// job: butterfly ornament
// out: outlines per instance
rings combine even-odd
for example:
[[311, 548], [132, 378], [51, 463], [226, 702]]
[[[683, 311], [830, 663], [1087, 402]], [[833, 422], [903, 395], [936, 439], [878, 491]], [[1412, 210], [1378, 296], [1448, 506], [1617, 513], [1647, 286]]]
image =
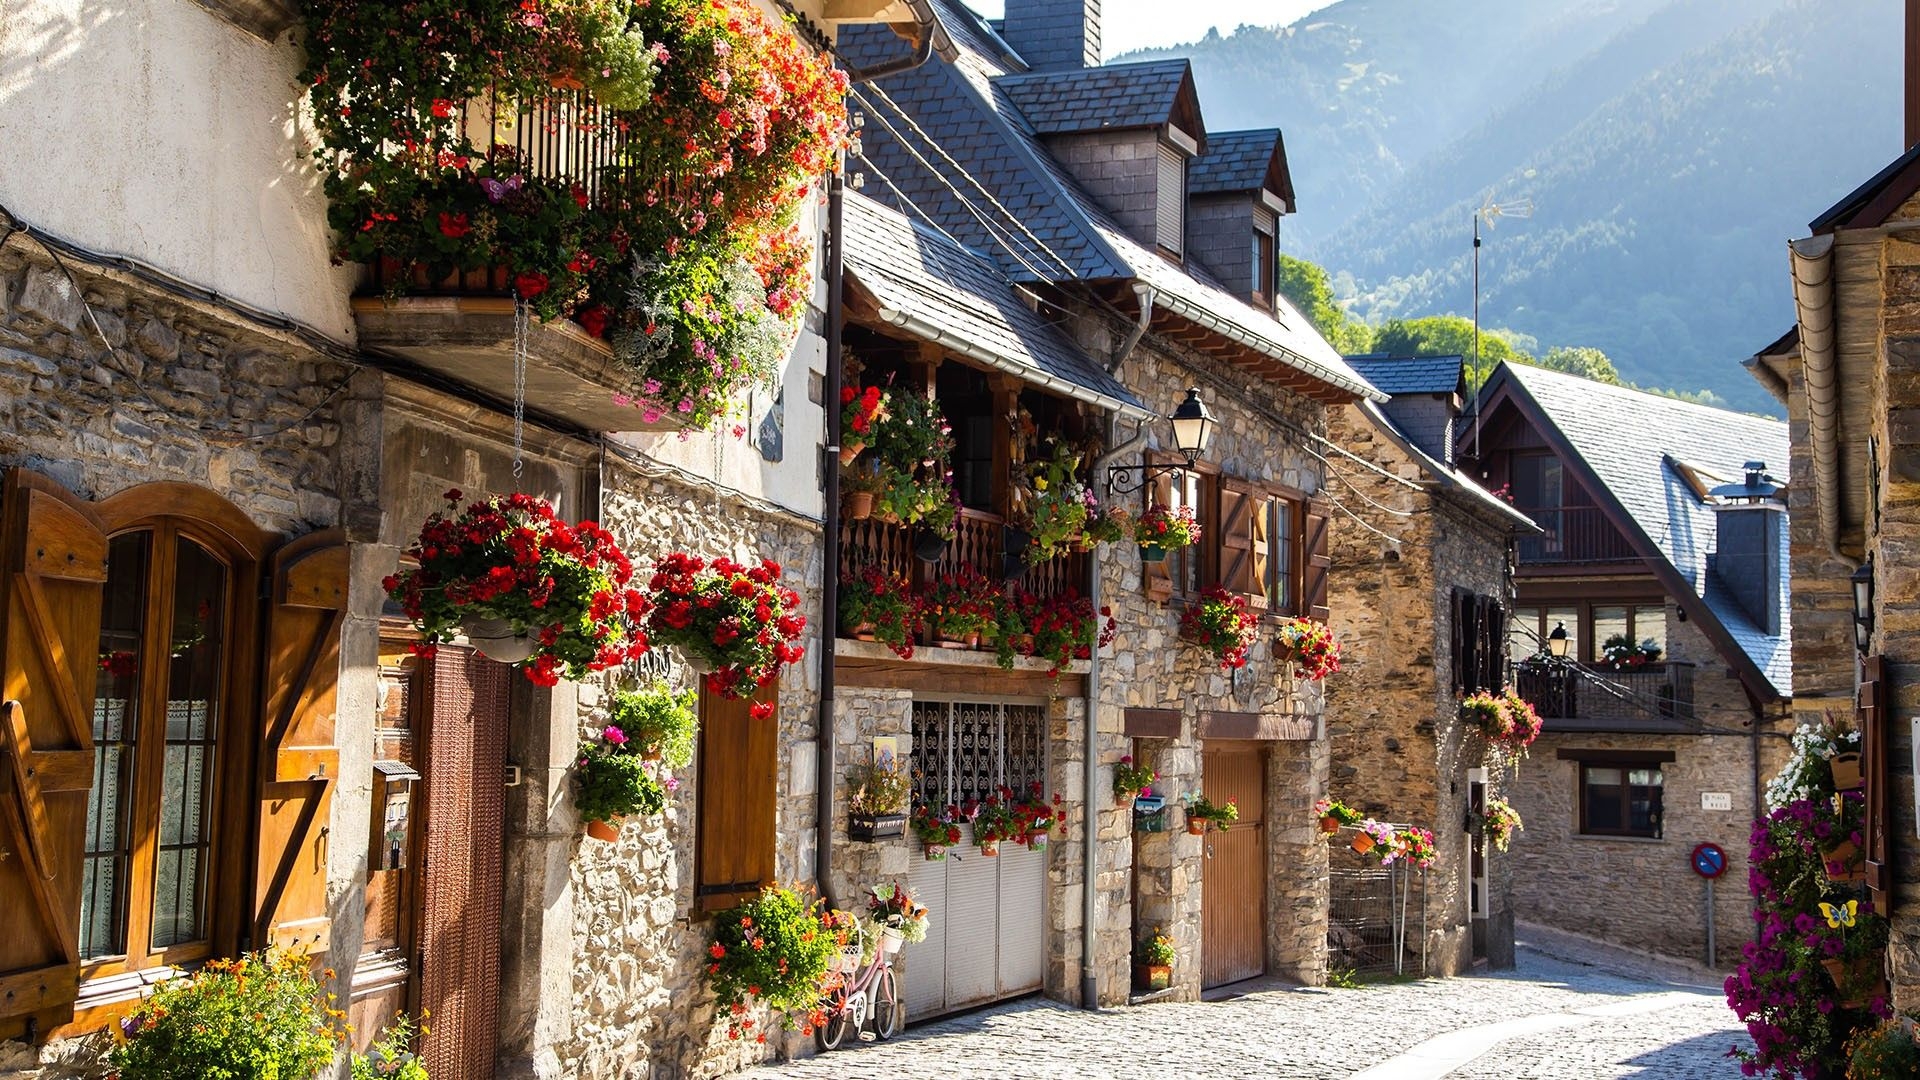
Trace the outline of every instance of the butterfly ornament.
[[1859, 900], [1851, 899], [1840, 905], [1822, 902], [1818, 905], [1830, 928], [1839, 929], [1855, 927], [1857, 920]]

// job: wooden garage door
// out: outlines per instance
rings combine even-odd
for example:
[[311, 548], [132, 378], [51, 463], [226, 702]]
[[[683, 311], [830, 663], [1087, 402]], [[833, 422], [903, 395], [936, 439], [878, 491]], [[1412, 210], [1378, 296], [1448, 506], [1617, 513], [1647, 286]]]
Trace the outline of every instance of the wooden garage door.
[[1203, 791], [1214, 803], [1235, 799], [1240, 818], [1227, 831], [1211, 830], [1203, 839], [1203, 987], [1214, 987], [1261, 975], [1265, 972], [1267, 863], [1264, 830], [1265, 752], [1261, 747], [1229, 745], [1225, 748], [1208, 747], [1203, 754]]

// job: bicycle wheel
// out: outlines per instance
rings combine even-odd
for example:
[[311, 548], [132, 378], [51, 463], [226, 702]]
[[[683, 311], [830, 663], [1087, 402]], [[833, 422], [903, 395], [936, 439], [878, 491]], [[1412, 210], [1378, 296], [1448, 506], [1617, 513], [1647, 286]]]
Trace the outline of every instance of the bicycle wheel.
[[854, 1027], [850, 1013], [844, 1008], [846, 1001], [844, 996], [836, 995], [835, 999], [827, 1005], [827, 1020], [815, 1029], [816, 1046], [823, 1053], [837, 1049], [847, 1041]]
[[886, 1040], [904, 1031], [906, 1009], [899, 993], [895, 971], [889, 966], [881, 972], [873, 991], [872, 1028], [876, 1040]]

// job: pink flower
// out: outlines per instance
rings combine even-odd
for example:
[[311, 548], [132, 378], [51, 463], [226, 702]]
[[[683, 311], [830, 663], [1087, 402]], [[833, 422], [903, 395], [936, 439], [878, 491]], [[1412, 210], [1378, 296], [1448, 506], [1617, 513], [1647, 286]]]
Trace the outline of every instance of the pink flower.
[[608, 725], [601, 734], [606, 741], [614, 745], [620, 745], [629, 741], [627, 736], [618, 726]]

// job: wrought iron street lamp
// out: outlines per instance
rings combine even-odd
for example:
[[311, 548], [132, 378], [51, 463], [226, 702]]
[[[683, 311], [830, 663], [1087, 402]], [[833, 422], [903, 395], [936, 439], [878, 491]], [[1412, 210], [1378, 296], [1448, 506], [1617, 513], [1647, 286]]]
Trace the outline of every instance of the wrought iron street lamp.
[[1568, 652], [1570, 641], [1568, 633], [1563, 623], [1557, 623], [1555, 628], [1548, 636], [1547, 644], [1550, 655], [1557, 660], [1564, 660]]
[[1854, 616], [1854, 637], [1857, 651], [1862, 654], [1867, 653], [1871, 645], [1874, 616], [1873, 608], [1874, 576], [1872, 562], [1869, 557], [1851, 576]]
[[1202, 400], [1197, 387], [1188, 389], [1186, 397], [1167, 419], [1171, 425], [1175, 447], [1185, 459], [1183, 463], [1115, 465], [1108, 468], [1107, 484], [1109, 492], [1128, 493], [1137, 491], [1161, 476], [1192, 469], [1209, 447], [1218, 422]]

